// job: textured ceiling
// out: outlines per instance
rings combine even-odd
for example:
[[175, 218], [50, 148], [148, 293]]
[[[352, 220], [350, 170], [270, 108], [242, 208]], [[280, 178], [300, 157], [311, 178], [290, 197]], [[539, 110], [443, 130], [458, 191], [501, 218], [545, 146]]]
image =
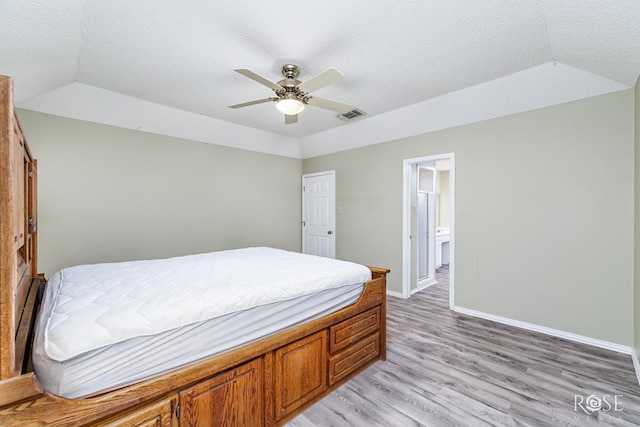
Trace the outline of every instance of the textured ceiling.
[[[554, 61], [633, 87], [640, 72], [640, 0], [603, 1], [599, 0], [406, 1], [338, 0], [313, 1], [197, 0], [3, 0], [0, 4], [0, 74], [14, 76], [16, 101], [27, 108], [56, 90], [74, 84], [73, 94], [92, 87], [180, 110], [297, 139], [372, 118], [394, 110]], [[346, 75], [344, 80], [313, 93], [318, 96], [351, 104], [369, 114], [352, 122], [339, 121], [334, 112], [310, 106], [300, 114], [299, 124], [285, 125], [283, 117], [270, 102], [235, 110], [226, 106], [271, 96], [271, 90], [233, 71], [245, 67], [273, 81], [281, 80], [280, 67], [287, 62], [300, 65], [302, 81], [333, 66]], [[82, 97], [66, 96], [68, 104], [87, 102], [88, 91]]]

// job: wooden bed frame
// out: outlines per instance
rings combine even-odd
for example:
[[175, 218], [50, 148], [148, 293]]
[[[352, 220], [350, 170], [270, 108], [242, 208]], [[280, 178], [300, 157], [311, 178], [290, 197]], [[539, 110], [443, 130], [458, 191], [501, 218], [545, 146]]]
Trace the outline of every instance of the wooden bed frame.
[[30, 341], [45, 280], [37, 271], [37, 164], [29, 150], [13, 107], [12, 78], [0, 76], [0, 271], [0, 426], [40, 425], [61, 426], [107, 425], [112, 426], [240, 426], [281, 425], [376, 361], [386, 359], [386, 269], [370, 267], [373, 279], [366, 283], [363, 293], [357, 302], [332, 314], [157, 377], [90, 398], [68, 400], [45, 392], [30, 369]]

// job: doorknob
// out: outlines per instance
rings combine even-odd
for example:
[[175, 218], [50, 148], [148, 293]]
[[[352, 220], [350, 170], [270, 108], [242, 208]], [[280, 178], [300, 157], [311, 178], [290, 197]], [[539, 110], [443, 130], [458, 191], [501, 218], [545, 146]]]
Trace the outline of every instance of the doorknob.
[[327, 232], [330, 236], [332, 234], [332, 230], [330, 230]]

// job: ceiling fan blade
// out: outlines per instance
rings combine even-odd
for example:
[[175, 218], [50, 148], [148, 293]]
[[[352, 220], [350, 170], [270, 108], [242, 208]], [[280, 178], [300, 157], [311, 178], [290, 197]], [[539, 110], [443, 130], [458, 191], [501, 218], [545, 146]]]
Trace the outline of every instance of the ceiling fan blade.
[[259, 83], [270, 88], [275, 91], [280, 91], [285, 89], [281, 86], [272, 82], [265, 78], [247, 69], [235, 69], [235, 71], [258, 82]]
[[237, 104], [229, 106], [229, 108], [239, 108], [257, 104], [259, 104], [273, 101], [273, 98], [267, 98], [263, 99]]
[[298, 115], [296, 114], [294, 115], [285, 115], [285, 124], [293, 124], [298, 122]]
[[331, 84], [339, 81], [344, 78], [343, 74], [334, 68], [329, 68], [329, 69], [299, 84], [297, 87], [304, 92], [309, 93]]
[[335, 111], [342, 114], [347, 112], [353, 109], [351, 105], [340, 102], [314, 97], [310, 97], [307, 101], [309, 105], [327, 109]]

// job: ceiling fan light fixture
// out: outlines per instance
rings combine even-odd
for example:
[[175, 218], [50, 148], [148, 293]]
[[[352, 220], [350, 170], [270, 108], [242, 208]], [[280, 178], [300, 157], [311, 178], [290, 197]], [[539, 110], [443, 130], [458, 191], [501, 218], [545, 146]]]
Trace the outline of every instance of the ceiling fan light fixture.
[[330, 68], [318, 74], [303, 82], [297, 80], [300, 69], [292, 64], [285, 64], [282, 69], [282, 73], [285, 78], [275, 83], [247, 69], [235, 69], [235, 71], [271, 89], [277, 96], [228, 106], [231, 108], [239, 108], [274, 101], [279, 112], [285, 114], [285, 124], [298, 123], [298, 115], [309, 105], [322, 108], [343, 114], [352, 110], [352, 106], [344, 103], [316, 97], [308, 94], [324, 87], [342, 80], [344, 76], [334, 68]]
[[304, 110], [305, 106], [303, 102], [297, 99], [290, 98], [286, 98], [278, 101], [277, 100], [276, 107], [278, 110], [286, 115], [296, 115]]

